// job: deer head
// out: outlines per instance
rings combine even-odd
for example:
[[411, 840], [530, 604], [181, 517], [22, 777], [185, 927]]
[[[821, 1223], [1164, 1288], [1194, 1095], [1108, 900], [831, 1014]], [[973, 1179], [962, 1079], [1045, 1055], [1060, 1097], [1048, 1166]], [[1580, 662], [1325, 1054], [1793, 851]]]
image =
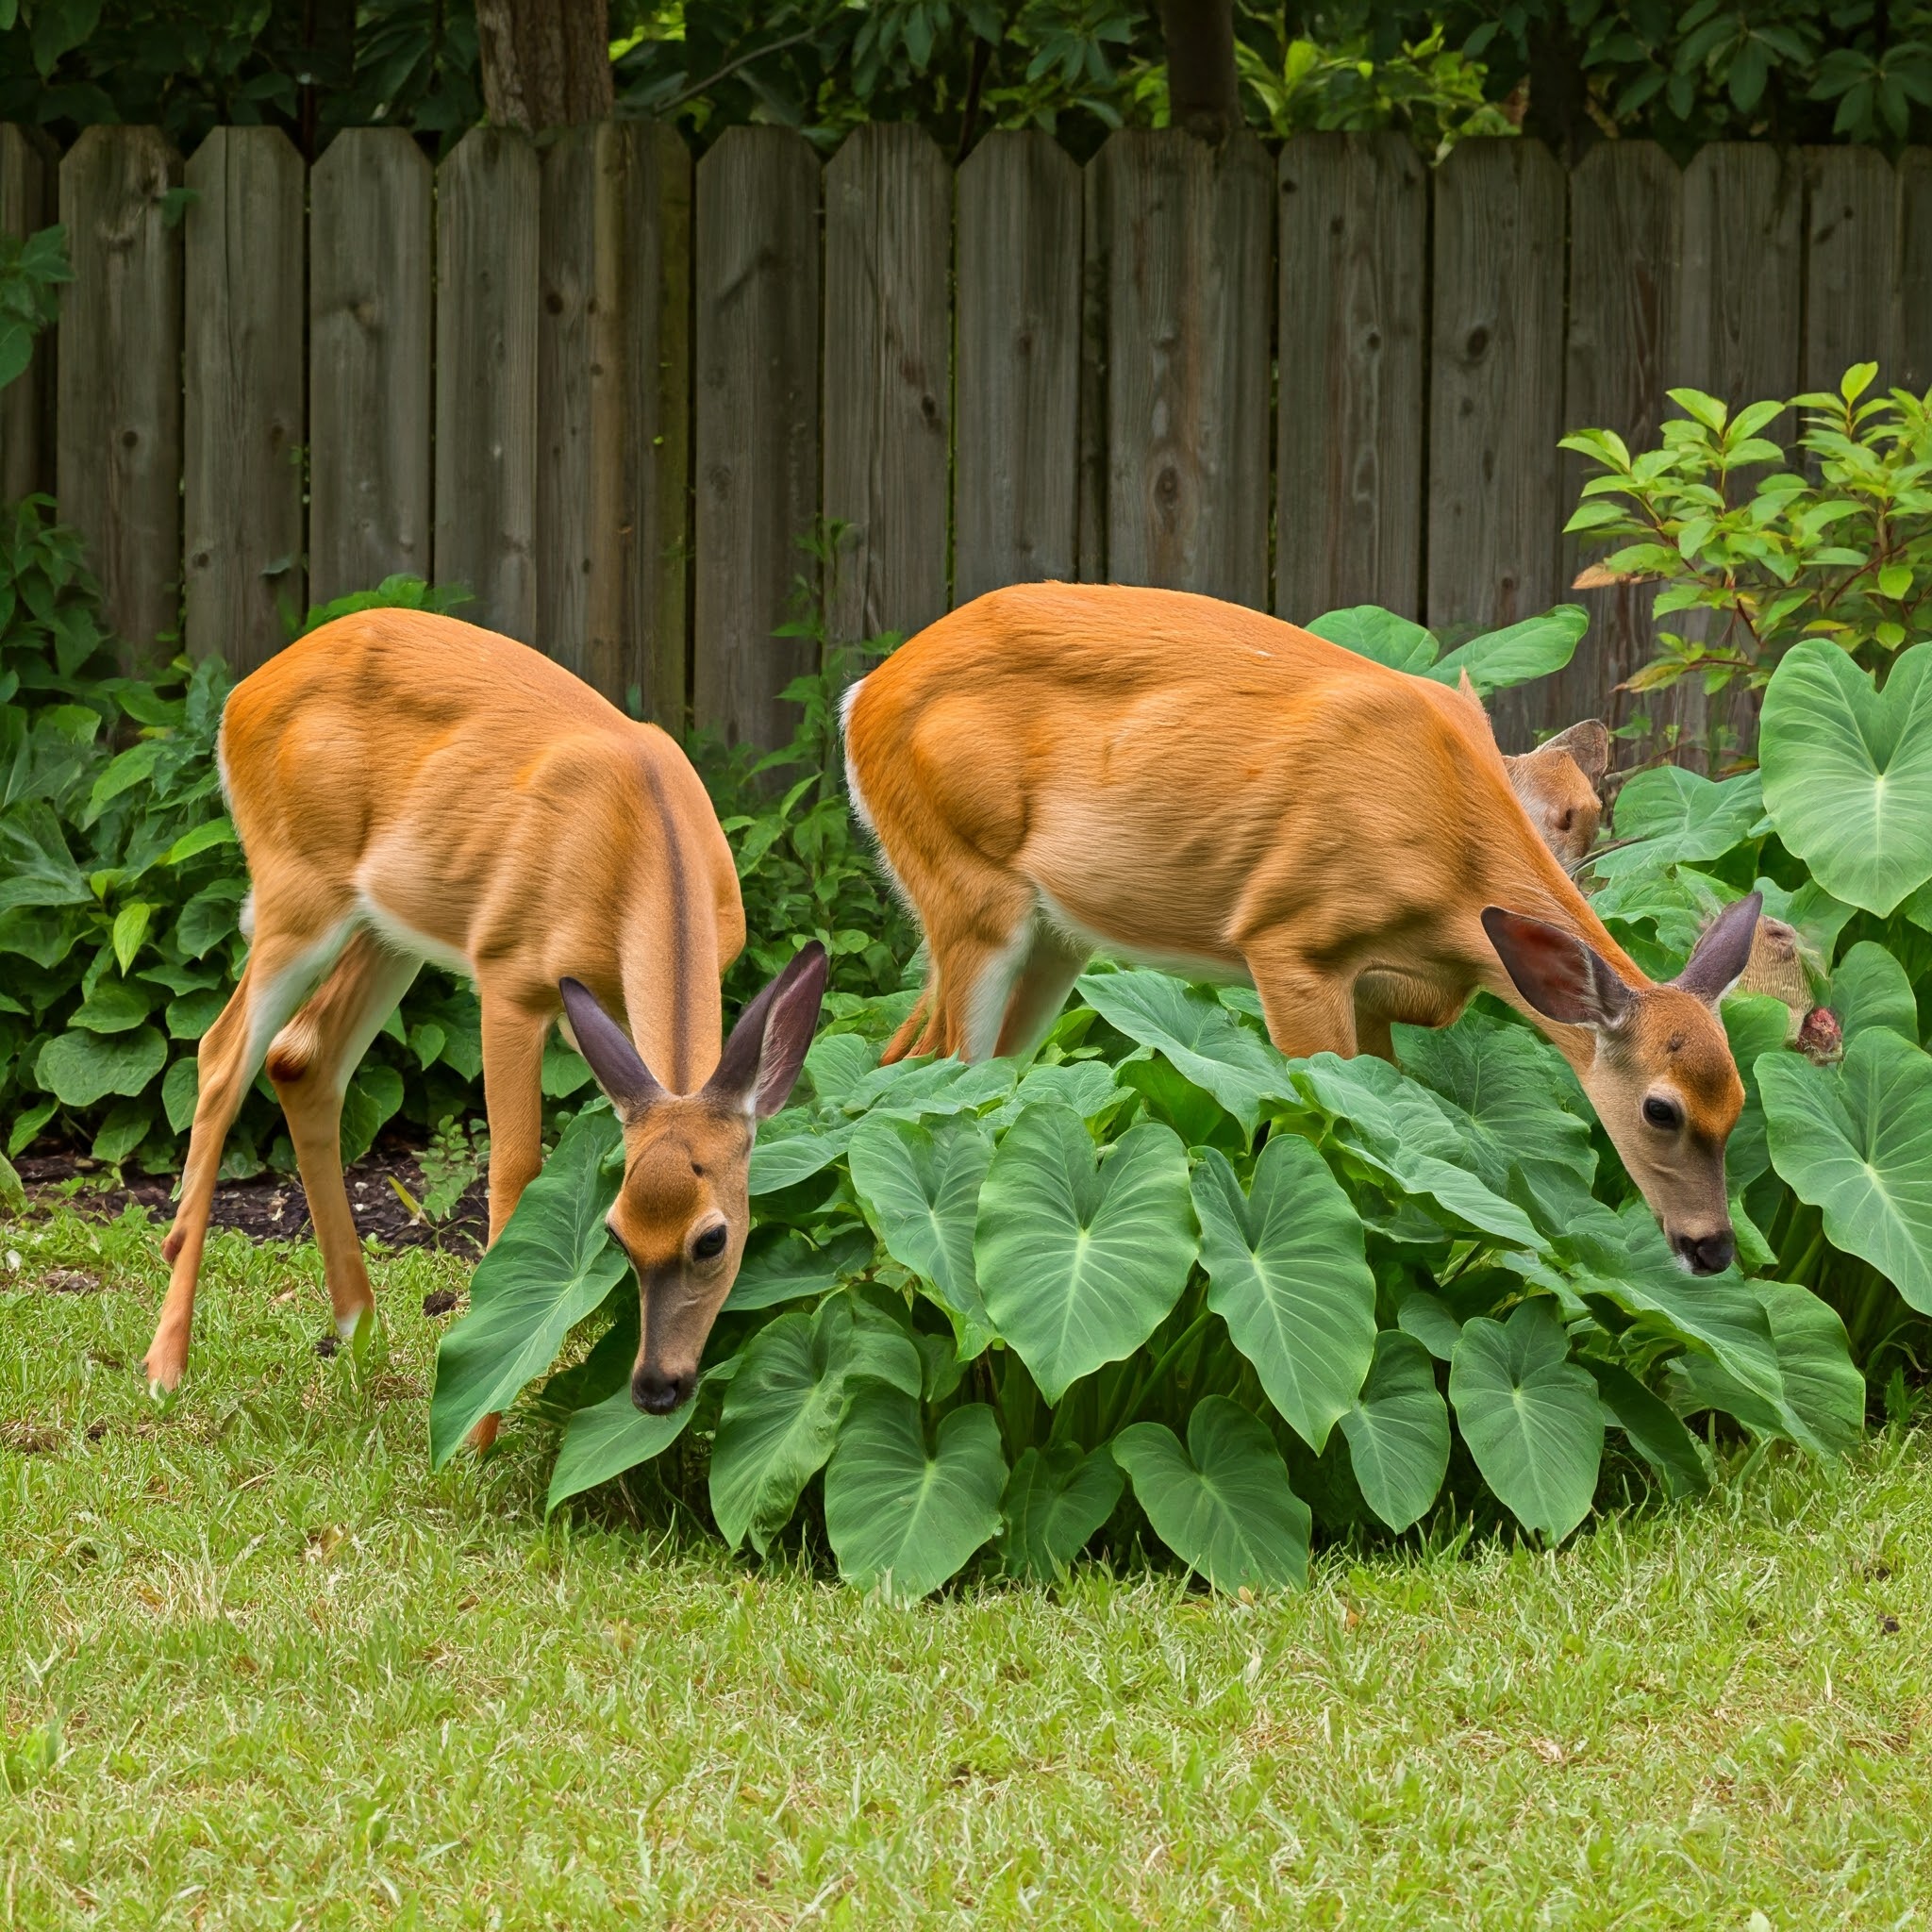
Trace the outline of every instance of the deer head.
[[648, 1414], [669, 1414], [691, 1395], [706, 1341], [737, 1274], [749, 1227], [748, 1172], [756, 1124], [785, 1106], [816, 1027], [828, 967], [823, 946], [808, 943], [743, 1010], [708, 1083], [693, 1095], [672, 1094], [658, 1082], [625, 1032], [582, 984], [567, 977], [559, 985], [572, 1035], [623, 1124], [625, 1158], [624, 1179], [607, 1222], [633, 1263], [640, 1289], [641, 1338], [631, 1386], [634, 1403]]
[[1599, 791], [1608, 768], [1609, 740], [1607, 727], [1598, 720], [1583, 720], [1526, 754], [1504, 757], [1511, 788], [1541, 839], [1567, 870], [1574, 872], [1588, 853], [1596, 835], [1603, 808]]
[[1481, 914], [1485, 930], [1517, 991], [1536, 1014], [1593, 1036], [1593, 1050], [1573, 1059], [1585, 1092], [1682, 1265], [1694, 1274], [1718, 1274], [1736, 1253], [1724, 1176], [1724, 1145], [1743, 1106], [1743, 1091], [1717, 1009], [1720, 999], [1746, 969], [1762, 902], [1756, 892], [1729, 907], [1702, 937], [1675, 981], [1629, 985], [1588, 941], [1559, 927], [1491, 907]]

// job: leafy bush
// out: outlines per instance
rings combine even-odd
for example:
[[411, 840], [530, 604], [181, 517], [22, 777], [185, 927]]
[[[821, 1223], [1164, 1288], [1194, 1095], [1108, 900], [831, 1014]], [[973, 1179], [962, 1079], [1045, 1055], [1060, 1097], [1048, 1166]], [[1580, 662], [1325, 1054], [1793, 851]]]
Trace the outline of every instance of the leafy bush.
[[[1702, 613], [1682, 631], [1658, 632], [1659, 654], [1628, 681], [1631, 689], [1654, 690], [1694, 675], [1710, 693], [1738, 679], [1753, 691], [1765, 685], [1786, 650], [1805, 637], [1828, 637], [1870, 668], [1932, 623], [1932, 399], [1900, 391], [1861, 403], [1877, 372], [1869, 362], [1848, 370], [1839, 391], [1754, 403], [1732, 415], [1719, 399], [1687, 388], [1669, 391], [1685, 415], [1663, 425], [1661, 447], [1633, 455], [1616, 432], [1586, 428], [1562, 441], [1599, 466], [1566, 529], [1614, 546], [1579, 578], [1579, 585], [1624, 581], [1657, 583], [1656, 616]], [[1791, 408], [1807, 412], [1797, 445], [1813, 459], [1808, 475], [1762, 432]]]
[[[437, 1461], [561, 1351], [534, 1404], [561, 1426], [551, 1507], [650, 1461], [731, 1541], [767, 1551], [816, 1489], [832, 1554], [849, 1582], [918, 1596], [967, 1566], [1050, 1580], [1103, 1531], [1117, 1550], [1143, 1529], [1221, 1589], [1280, 1585], [1304, 1575], [1312, 1525], [1401, 1532], [1437, 1509], [1478, 1507], [1556, 1539], [1585, 1519], [1604, 1480], [1607, 1441], [1677, 1495], [1710, 1477], [1710, 1419], [1826, 1454], [1862, 1427], [1864, 1390], [1827, 1295], [1847, 1307], [1874, 1349], [1902, 1343], [1897, 1295], [1932, 1309], [1932, 1058], [1920, 1050], [1910, 977], [1927, 986], [1927, 945], [1909, 921], [1932, 904], [1932, 839], [1876, 857], [1856, 829], [1882, 788], [1932, 785], [1932, 702], [1919, 703], [1932, 645], [1901, 658], [1883, 694], [1829, 645], [1794, 650], [1766, 703], [1766, 769], [1723, 784], [1670, 769], [1641, 774], [1623, 793], [1619, 845], [1599, 859], [1598, 907], [1649, 971], [1674, 972], [1710, 912], [1757, 885], [1829, 966], [1840, 935], [1856, 932], [1834, 982], [1849, 1045], [1841, 1067], [1787, 1051], [1788, 1008], [1759, 995], [1725, 1004], [1749, 1100], [1732, 1143], [1734, 1204], [1746, 1263], [1767, 1278], [1683, 1274], [1553, 1046], [1487, 997], [1443, 1032], [1396, 1028], [1403, 1071], [1373, 1058], [1284, 1058], [1268, 1041], [1252, 991], [1194, 987], [1155, 971], [1091, 971], [1034, 1060], [876, 1062], [912, 993], [841, 1002], [808, 1058], [806, 1096], [763, 1128], [752, 1157], [755, 1228], [691, 1405], [668, 1418], [639, 1414], [627, 1388], [638, 1340], [638, 1289], [603, 1224], [623, 1169], [618, 1125], [600, 1104], [581, 1114], [474, 1278], [471, 1311], [444, 1339], [431, 1418]], [[1567, 662], [1583, 626], [1569, 609], [1473, 641], [1447, 658], [1422, 626], [1370, 608], [1317, 619], [1319, 632], [1402, 668], [1493, 690]], [[1841, 663], [1833, 708], [1798, 681], [1833, 676]], [[1847, 717], [1873, 770], [1845, 754]]]

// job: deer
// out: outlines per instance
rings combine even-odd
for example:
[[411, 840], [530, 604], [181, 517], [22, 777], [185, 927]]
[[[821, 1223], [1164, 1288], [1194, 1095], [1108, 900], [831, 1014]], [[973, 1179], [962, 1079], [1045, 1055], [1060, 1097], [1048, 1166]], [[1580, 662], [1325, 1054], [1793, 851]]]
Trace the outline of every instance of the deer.
[[[157, 1399], [173, 1395], [187, 1365], [195, 1293], [225, 1139], [245, 1092], [264, 1063], [288, 1123], [340, 1339], [357, 1344], [375, 1307], [341, 1169], [340, 1117], [350, 1074], [426, 959], [469, 974], [478, 991], [489, 1134], [489, 1242], [495, 1243], [541, 1162], [541, 1059], [554, 1024], [580, 1050], [622, 1124], [625, 1173], [608, 1223], [636, 1272], [642, 1321], [630, 1391], [640, 1409], [667, 1414], [691, 1395], [706, 1339], [736, 1276], [748, 1229], [748, 1167], [756, 1126], [788, 1099], [816, 1026], [828, 963], [816, 941], [806, 945], [745, 1008], [721, 1051], [723, 974], [745, 942], [743, 913], [732, 854], [699, 776], [675, 741], [653, 724], [634, 722], [558, 664], [525, 644], [438, 613], [375, 608], [327, 623], [268, 660], [229, 693], [218, 736], [218, 769], [251, 880], [242, 922], [250, 945], [235, 991], [198, 1044], [198, 1091], [176, 1213], [162, 1250], [171, 1275], [144, 1370]], [[486, 1417], [472, 1441], [487, 1448], [496, 1421]]]
[[1745, 1097], [1717, 1007], [1748, 960], [1761, 903], [1755, 893], [1724, 908], [1673, 982], [1654, 983], [1615, 942], [1526, 812], [1474, 693], [1382, 666], [1267, 614], [1187, 592], [1096, 584], [1031, 583], [991, 591], [934, 622], [847, 691], [842, 710], [849, 796], [891, 881], [924, 927], [930, 967], [925, 997], [888, 1044], [885, 1060], [932, 1053], [972, 1059], [1033, 1051], [1094, 951], [1256, 988], [1269, 1038], [1287, 1057], [1369, 1052], [1393, 1061], [1392, 1024], [1446, 1026], [1481, 988], [1541, 1029], [1569, 1063], [1682, 1267], [1701, 1275], [1723, 1271], [1735, 1256], [1723, 1153]]
[[[1601, 788], [1608, 773], [1610, 741], [1604, 722], [1591, 718], [1573, 724], [1526, 753], [1502, 756], [1510, 786], [1543, 842], [1574, 877], [1590, 853], [1602, 820]], [[1480, 704], [1464, 672], [1459, 686], [1472, 701]]]

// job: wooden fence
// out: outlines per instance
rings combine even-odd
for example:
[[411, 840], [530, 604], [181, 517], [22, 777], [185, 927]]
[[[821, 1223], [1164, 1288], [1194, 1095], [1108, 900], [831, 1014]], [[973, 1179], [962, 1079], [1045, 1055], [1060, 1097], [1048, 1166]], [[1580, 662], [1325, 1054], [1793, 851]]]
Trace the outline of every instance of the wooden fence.
[[[1117, 133], [1084, 169], [1040, 133], [992, 134], [957, 172], [916, 127], [862, 127], [825, 163], [790, 131], [733, 128], [699, 161], [664, 127], [610, 123], [536, 144], [503, 129], [473, 130], [437, 169], [401, 130], [346, 131], [308, 170], [276, 130], [218, 129], [185, 163], [152, 129], [95, 127], [57, 161], [18, 128], [0, 128], [0, 223], [65, 222], [76, 276], [37, 369], [0, 397], [0, 469], [7, 495], [49, 487], [88, 539], [115, 625], [137, 647], [184, 623], [187, 647], [252, 667], [282, 642], [280, 614], [408, 570], [473, 587], [476, 619], [541, 645], [618, 700], [769, 743], [790, 729], [778, 691], [811, 658], [809, 641], [773, 635], [808, 558], [796, 541], [821, 515], [851, 525], [829, 605], [836, 636], [911, 631], [991, 586], [1044, 575], [1172, 584], [1303, 618], [1372, 599], [1454, 631], [1509, 621], [1567, 596], [1577, 550], [1559, 534], [1580, 476], [1557, 439], [1582, 424], [1653, 441], [1672, 386], [1690, 382], [1738, 402], [1833, 384], [1847, 363], [1875, 357], [1886, 381], [1932, 386], [1932, 153], [1713, 145], [1683, 170], [1646, 142], [1603, 143], [1571, 175], [1532, 141], [1468, 142], [1432, 172], [1398, 136], [1307, 136], [1274, 158], [1246, 136], [1216, 152], [1179, 133]], [[1593, 710], [1649, 647], [1641, 598], [1590, 592], [1595, 625], [1575, 667], [1502, 720], [1506, 738]]]

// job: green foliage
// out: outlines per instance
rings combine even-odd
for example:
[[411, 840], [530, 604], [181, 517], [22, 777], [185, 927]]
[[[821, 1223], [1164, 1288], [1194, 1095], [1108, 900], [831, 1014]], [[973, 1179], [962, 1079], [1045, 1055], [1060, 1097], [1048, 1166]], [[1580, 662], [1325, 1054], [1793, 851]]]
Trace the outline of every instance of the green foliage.
[[[1738, 679], [1752, 690], [1764, 685], [1785, 652], [1807, 637], [1825, 638], [1872, 668], [1925, 629], [1932, 574], [1932, 400], [1901, 391], [1865, 401], [1876, 365], [1860, 363], [1846, 373], [1838, 394], [1806, 393], [1790, 404], [1758, 401], [1732, 414], [1720, 400], [1689, 389], [1670, 391], [1684, 415], [1664, 425], [1660, 448], [1633, 454], [1615, 432], [1585, 428], [1562, 441], [1596, 467], [1566, 528], [1610, 547], [1578, 582], [1626, 581], [1657, 585], [1657, 618], [1692, 613], [1681, 629], [1658, 632], [1658, 655], [1629, 680], [1630, 690], [1657, 689], [1692, 675], [1711, 693]], [[1789, 409], [1802, 410], [1804, 468], [1767, 431]]]
[[23, 238], [0, 233], [0, 388], [4, 388], [25, 373], [31, 357], [34, 336], [58, 319], [58, 287], [73, 278], [66, 253], [64, 227], [55, 225]]

